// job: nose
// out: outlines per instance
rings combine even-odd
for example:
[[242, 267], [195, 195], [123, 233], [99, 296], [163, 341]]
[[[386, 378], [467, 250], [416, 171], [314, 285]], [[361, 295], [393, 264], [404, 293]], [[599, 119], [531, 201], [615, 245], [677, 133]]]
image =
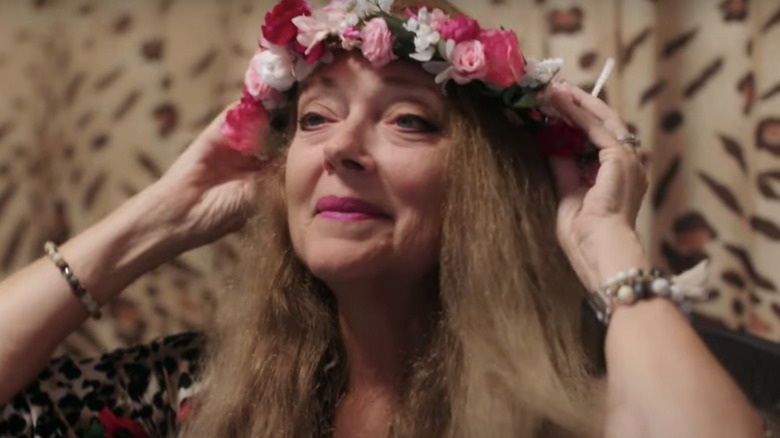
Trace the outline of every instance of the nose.
[[372, 172], [375, 167], [374, 159], [369, 152], [368, 144], [372, 136], [369, 124], [359, 117], [352, 117], [341, 122], [323, 148], [323, 167], [327, 173], [360, 172]]

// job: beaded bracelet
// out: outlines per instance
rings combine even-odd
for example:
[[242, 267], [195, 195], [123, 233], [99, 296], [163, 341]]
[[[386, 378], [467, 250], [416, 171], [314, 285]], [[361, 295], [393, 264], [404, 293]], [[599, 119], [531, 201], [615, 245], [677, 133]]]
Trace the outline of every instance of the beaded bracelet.
[[98, 320], [101, 316], [99, 306], [92, 296], [88, 293], [59, 252], [57, 247], [52, 241], [47, 241], [44, 246], [45, 251], [54, 264], [59, 268], [75, 296], [79, 299], [86, 309], [90, 317]]
[[620, 305], [631, 305], [637, 301], [654, 297], [661, 297], [671, 300], [686, 316], [690, 311], [690, 304], [682, 289], [656, 269], [646, 273], [636, 267], [627, 271], [619, 273], [615, 276], [608, 279], [603, 287], [591, 294], [587, 301], [599, 321], [607, 325], [615, 308]]

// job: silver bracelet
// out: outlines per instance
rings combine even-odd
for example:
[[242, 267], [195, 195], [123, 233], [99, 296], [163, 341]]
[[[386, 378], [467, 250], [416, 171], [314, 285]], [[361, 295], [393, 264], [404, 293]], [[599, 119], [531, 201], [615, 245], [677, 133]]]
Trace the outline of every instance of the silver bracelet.
[[599, 321], [607, 326], [615, 309], [621, 305], [630, 305], [640, 300], [656, 297], [661, 297], [671, 300], [686, 316], [690, 311], [690, 306], [682, 288], [678, 287], [673, 281], [666, 277], [658, 270], [654, 269], [647, 273], [637, 268], [633, 268], [625, 272], [620, 272], [615, 276], [608, 279], [603, 287], [591, 293], [587, 301]]
[[74, 295], [79, 299], [86, 309], [91, 318], [98, 319], [101, 317], [100, 307], [93, 297], [88, 293], [59, 252], [57, 247], [52, 241], [47, 241], [44, 246], [44, 250], [55, 265], [61, 272]]

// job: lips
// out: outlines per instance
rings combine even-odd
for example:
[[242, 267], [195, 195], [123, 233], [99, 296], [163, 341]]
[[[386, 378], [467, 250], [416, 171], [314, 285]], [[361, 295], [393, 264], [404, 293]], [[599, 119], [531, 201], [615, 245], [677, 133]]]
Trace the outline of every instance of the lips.
[[343, 220], [378, 219], [376, 218], [387, 219], [390, 217], [387, 213], [378, 207], [370, 203], [355, 198], [328, 196], [319, 199], [316, 204], [316, 215], [330, 219]]

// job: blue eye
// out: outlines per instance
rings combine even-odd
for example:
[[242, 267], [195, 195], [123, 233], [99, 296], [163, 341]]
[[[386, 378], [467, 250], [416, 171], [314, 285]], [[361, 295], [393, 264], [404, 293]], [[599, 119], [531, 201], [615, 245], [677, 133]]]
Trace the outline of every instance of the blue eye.
[[440, 128], [431, 122], [422, 117], [410, 114], [404, 114], [395, 119], [395, 124], [399, 127], [405, 130], [421, 132], [438, 132]]
[[318, 114], [310, 112], [300, 117], [298, 121], [299, 128], [303, 130], [310, 129], [314, 127], [318, 126], [326, 122], [325, 118]]

